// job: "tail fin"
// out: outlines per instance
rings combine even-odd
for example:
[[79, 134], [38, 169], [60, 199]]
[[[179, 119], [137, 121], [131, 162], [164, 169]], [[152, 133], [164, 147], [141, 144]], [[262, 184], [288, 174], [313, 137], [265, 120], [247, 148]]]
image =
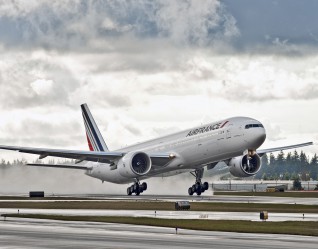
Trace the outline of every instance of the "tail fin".
[[97, 126], [89, 109], [87, 105], [88, 104], [82, 104], [81, 107], [83, 117], [85, 126], [88, 144], [90, 151], [108, 151], [108, 148]]

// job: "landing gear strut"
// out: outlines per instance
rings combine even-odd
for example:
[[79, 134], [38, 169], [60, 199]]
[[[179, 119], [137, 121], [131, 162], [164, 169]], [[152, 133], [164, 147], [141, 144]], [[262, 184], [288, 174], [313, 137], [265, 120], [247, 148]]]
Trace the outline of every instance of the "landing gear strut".
[[132, 195], [134, 193], [137, 195], [141, 195], [139, 194], [147, 190], [147, 183], [145, 182], [144, 181], [141, 185], [139, 181], [136, 181], [134, 184], [127, 188], [127, 195]]
[[207, 182], [202, 183], [201, 180], [203, 176], [204, 168], [200, 168], [202, 169], [198, 169], [193, 172], [189, 172], [196, 178], [196, 181], [194, 185], [188, 189], [188, 193], [189, 195], [193, 195], [195, 192], [198, 196], [200, 195], [207, 190], [209, 186]]

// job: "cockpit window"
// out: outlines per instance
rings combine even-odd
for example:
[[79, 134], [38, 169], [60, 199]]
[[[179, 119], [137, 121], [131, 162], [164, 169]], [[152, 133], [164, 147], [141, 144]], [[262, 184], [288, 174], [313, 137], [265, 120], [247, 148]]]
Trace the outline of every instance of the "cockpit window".
[[264, 128], [262, 124], [247, 124], [245, 127], [245, 129], [253, 128], [260, 127]]

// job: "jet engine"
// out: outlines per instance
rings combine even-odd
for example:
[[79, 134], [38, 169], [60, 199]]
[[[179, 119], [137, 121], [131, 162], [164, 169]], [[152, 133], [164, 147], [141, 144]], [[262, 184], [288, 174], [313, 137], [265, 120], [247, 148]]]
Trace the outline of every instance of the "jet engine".
[[152, 164], [151, 159], [146, 153], [142, 152], [129, 152], [129, 153], [119, 160], [117, 164], [117, 167], [121, 176], [129, 178], [132, 178], [145, 175], [146, 174], [150, 171]]
[[238, 177], [249, 177], [254, 175], [260, 170], [261, 166], [261, 161], [260, 156], [256, 153], [249, 153], [245, 155], [233, 158], [230, 160], [228, 165], [230, 168], [230, 172], [233, 176]]

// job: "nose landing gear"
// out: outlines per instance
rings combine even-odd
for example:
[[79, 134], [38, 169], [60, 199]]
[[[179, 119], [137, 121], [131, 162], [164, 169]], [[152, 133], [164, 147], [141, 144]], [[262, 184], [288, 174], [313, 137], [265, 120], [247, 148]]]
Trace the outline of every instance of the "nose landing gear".
[[127, 195], [132, 195], [134, 193], [137, 195], [141, 195], [139, 194], [147, 190], [147, 183], [145, 182], [144, 181], [141, 185], [139, 181], [138, 181], [132, 185], [131, 186], [127, 188]]
[[189, 172], [196, 178], [196, 181], [194, 185], [193, 185], [188, 189], [188, 193], [189, 195], [193, 195], [195, 192], [198, 196], [200, 195], [207, 190], [208, 190], [209, 186], [208, 182], [206, 182], [202, 183], [201, 181], [203, 176], [204, 168], [200, 168], [202, 169], [198, 169], [193, 172]]

